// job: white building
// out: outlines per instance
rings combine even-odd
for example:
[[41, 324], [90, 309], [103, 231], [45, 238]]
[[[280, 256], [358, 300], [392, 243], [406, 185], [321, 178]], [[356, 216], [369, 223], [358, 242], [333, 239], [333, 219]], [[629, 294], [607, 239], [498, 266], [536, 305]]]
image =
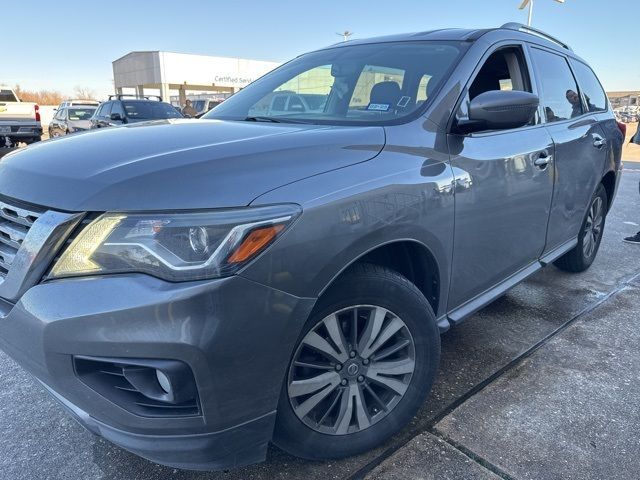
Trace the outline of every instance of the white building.
[[187, 92], [234, 93], [256, 79], [278, 66], [279, 63], [238, 58], [220, 57], [157, 51], [138, 51], [129, 53], [113, 62], [113, 69], [115, 89], [117, 94], [128, 93], [123, 89], [134, 89], [136, 94], [141, 96], [145, 94], [145, 90], [153, 89], [154, 93], [158, 91], [164, 100], [169, 101], [171, 89], [177, 91], [180, 97], [180, 103], [184, 104]]

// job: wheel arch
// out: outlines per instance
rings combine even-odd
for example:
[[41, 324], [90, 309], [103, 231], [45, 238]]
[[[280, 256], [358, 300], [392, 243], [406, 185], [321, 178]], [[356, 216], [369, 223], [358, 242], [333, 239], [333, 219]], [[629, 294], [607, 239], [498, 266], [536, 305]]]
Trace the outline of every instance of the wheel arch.
[[423, 294], [431, 306], [435, 315], [437, 315], [440, 302], [442, 285], [441, 278], [441, 271], [435, 256], [427, 246], [415, 239], [396, 239], [376, 246], [364, 252], [349, 263], [323, 288], [319, 295], [323, 294], [353, 266], [362, 263], [370, 263], [386, 267], [399, 273], [404, 276], [415, 285]]
[[614, 199], [616, 184], [616, 173], [611, 170], [605, 174], [601, 181], [601, 183], [604, 187], [607, 194], [607, 211], [610, 210], [612, 204]]

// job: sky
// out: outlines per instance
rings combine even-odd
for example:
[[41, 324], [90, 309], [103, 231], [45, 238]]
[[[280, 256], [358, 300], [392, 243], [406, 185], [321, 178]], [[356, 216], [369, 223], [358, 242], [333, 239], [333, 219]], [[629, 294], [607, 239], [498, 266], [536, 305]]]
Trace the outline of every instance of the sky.
[[[191, 0], [170, 1], [162, 0], [110, 0], [106, 2], [70, 0], [59, 2], [32, 0], [23, 3], [12, 0], [0, 0], [0, 11], [19, 10], [17, 15], [4, 18], [0, 25], [0, 36], [3, 46], [0, 62], [0, 84], [12, 86], [19, 84], [25, 90], [56, 90], [71, 96], [76, 86], [90, 87], [100, 98], [112, 92], [112, 61], [131, 51], [142, 50], [160, 50], [283, 62], [302, 53], [335, 43], [341, 39], [335, 33], [350, 30], [358, 38], [452, 27], [473, 28], [495, 27], [510, 21], [526, 23], [526, 10], [518, 10], [521, 0], [397, 0], [392, 2], [375, 0], [324, 0], [320, 1], [248, 0], [241, 1]], [[535, 0], [533, 25], [563, 40], [592, 65], [607, 90], [640, 90], [640, 42], [638, 32], [638, 0], [568, 0], [563, 4], [550, 0]]]

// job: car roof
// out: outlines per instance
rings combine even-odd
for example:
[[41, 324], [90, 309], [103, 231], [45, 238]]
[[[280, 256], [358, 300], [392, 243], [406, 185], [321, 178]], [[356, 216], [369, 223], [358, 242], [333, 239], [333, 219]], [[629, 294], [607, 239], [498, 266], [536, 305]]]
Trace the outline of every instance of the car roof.
[[335, 44], [328, 48], [335, 48], [344, 46], [409, 41], [453, 41], [474, 42], [486, 36], [492, 40], [497, 41], [504, 39], [525, 41], [538, 44], [557, 51], [575, 58], [581, 60], [567, 44], [545, 32], [519, 23], [508, 23], [496, 28], [474, 29], [450, 28], [377, 37], [351, 40]]

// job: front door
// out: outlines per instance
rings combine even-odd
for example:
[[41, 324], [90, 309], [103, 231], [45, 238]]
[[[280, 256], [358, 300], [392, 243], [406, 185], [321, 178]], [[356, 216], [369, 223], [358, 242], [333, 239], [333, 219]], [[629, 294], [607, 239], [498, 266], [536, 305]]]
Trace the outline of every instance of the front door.
[[[535, 265], [545, 246], [545, 240], [553, 190], [553, 143], [549, 133], [537, 117], [530, 125], [513, 130], [480, 132], [466, 135], [451, 134], [448, 139], [452, 167], [457, 180], [455, 195], [455, 225], [452, 274], [448, 307], [450, 311], [462, 306], [518, 272]], [[472, 82], [457, 114], [457, 119], [468, 118], [467, 108], [469, 100], [486, 91], [504, 89], [524, 90], [537, 93], [530, 79], [529, 70], [522, 45], [510, 45], [498, 49], [488, 57]]]

